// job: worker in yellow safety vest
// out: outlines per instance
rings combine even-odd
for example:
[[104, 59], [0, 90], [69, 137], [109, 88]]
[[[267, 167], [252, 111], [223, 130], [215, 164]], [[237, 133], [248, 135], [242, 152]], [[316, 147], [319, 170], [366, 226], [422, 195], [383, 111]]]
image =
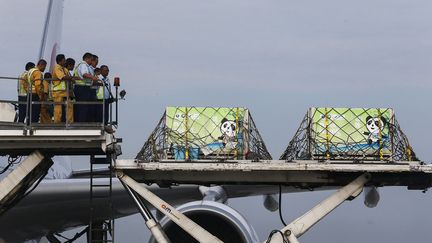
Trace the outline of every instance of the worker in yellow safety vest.
[[[77, 78], [77, 77], [74, 76], [74, 74], [75, 60], [72, 58], [68, 58], [67, 57], [65, 66], [68, 71], [69, 75], [74, 78], [74, 83]], [[69, 91], [69, 98], [73, 101], [75, 100], [75, 96], [73, 88], [74, 85], [71, 85]]]
[[18, 102], [19, 100], [18, 109], [18, 122], [23, 123], [25, 119], [27, 112], [27, 95], [29, 91], [30, 86], [28, 82], [28, 74], [29, 70], [35, 67], [35, 64], [32, 62], [28, 62], [25, 66], [25, 71], [19, 76], [18, 83]]
[[70, 125], [73, 121], [73, 106], [71, 101], [71, 97], [68, 95], [68, 91], [70, 91], [72, 82], [74, 79], [69, 73], [68, 69], [66, 67], [66, 59], [64, 54], [60, 54], [56, 56], [56, 64], [53, 70], [53, 80], [51, 84], [51, 92], [53, 101], [56, 103], [66, 102], [66, 106], [63, 104], [54, 104], [54, 123], [58, 123], [67, 121]]
[[[43, 79], [42, 83], [43, 89], [43, 94], [41, 98], [40, 96], [40, 101], [44, 102], [48, 102], [53, 100], [51, 98], [50, 85], [52, 77], [51, 73], [47, 72], [46, 72]], [[52, 104], [45, 103], [41, 104], [40, 116], [40, 122], [44, 124], [51, 123], [52, 123]]]
[[44, 59], [40, 59], [42, 60], [39, 60], [36, 67], [29, 70], [28, 75], [28, 82], [31, 87], [30, 89], [29, 87], [29, 95], [31, 95], [31, 98], [32, 104], [30, 108], [30, 112], [31, 122], [35, 123], [39, 121], [39, 120], [41, 105], [32, 102], [39, 102], [43, 96], [43, 88], [42, 83], [43, 77], [43, 73], [45, 70], [47, 63]]

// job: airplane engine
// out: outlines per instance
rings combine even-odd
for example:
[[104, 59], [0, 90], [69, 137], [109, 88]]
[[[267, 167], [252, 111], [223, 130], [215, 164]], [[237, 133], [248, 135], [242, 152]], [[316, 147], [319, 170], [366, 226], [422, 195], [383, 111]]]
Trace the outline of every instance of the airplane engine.
[[[232, 208], [224, 204], [217, 202], [204, 200], [187, 203], [177, 208], [181, 212], [208, 231], [226, 243], [252, 243], [259, 242], [257, 234], [253, 228], [241, 214]], [[165, 216], [160, 222], [160, 223], [171, 242], [183, 243], [198, 242]], [[155, 241], [152, 237], [149, 242], [155, 243]]]
[[365, 187], [364, 190], [364, 203], [366, 207], [372, 208], [376, 207], [380, 199], [380, 196], [378, 191], [376, 187], [374, 186], [370, 186], [372, 187]]

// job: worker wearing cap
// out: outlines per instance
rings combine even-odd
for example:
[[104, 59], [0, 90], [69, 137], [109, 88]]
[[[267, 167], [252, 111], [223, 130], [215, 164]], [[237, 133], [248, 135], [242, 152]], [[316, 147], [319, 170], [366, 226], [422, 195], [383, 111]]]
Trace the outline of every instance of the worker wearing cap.
[[23, 123], [25, 119], [27, 112], [26, 113], [27, 107], [27, 95], [29, 91], [28, 74], [29, 70], [35, 67], [35, 64], [32, 62], [28, 62], [25, 67], [25, 71], [19, 76], [18, 83], [18, 101], [20, 102], [18, 105], [18, 113], [19, 119], [18, 117], [18, 122]]
[[71, 102], [71, 97], [68, 97], [68, 90], [70, 90], [71, 85], [71, 81], [73, 81], [73, 77], [71, 77], [68, 70], [65, 66], [66, 66], [66, 57], [62, 54], [56, 55], [56, 64], [53, 70], [53, 80], [51, 84], [51, 90], [52, 98], [55, 103], [61, 103], [66, 101], [66, 107], [62, 104], [54, 104], [54, 123], [58, 123], [63, 122], [67, 120], [68, 125], [73, 122], [73, 106]]
[[[43, 73], [45, 70], [47, 63], [44, 59], [40, 59], [42, 60], [39, 60], [36, 67], [29, 70], [28, 75], [28, 81], [31, 87], [31, 101], [34, 102], [39, 102], [41, 97], [43, 97], [43, 88], [42, 83], [43, 77]], [[41, 105], [39, 104], [32, 103], [31, 108], [31, 122], [35, 123], [39, 121], [40, 111]]]
[[[83, 62], [79, 63], [74, 70], [74, 75], [78, 78], [75, 82], [74, 91], [75, 97], [77, 102], [88, 102], [92, 100], [91, 86], [98, 81], [98, 78], [94, 76], [90, 65], [92, 61], [93, 55], [90, 53], [85, 53], [83, 56]], [[86, 104], [74, 104], [74, 122], [87, 122], [91, 121], [91, 115], [92, 105]]]
[[[44, 102], [48, 102], [52, 101], [50, 89], [50, 85], [52, 77], [51, 73], [48, 72], [44, 74], [44, 77], [42, 83], [43, 90], [42, 97], [39, 97], [40, 101]], [[42, 105], [41, 103], [40, 114], [40, 122], [44, 124], [51, 123], [52, 123], [52, 106], [51, 104], [43, 103]]]

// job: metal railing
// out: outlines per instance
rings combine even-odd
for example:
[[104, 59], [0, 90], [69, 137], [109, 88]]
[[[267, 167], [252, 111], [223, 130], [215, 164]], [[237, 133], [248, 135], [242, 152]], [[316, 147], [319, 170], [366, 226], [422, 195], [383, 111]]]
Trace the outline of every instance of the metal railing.
[[[90, 90], [96, 88], [96, 92], [99, 87], [103, 85], [103, 100], [94, 99], [90, 101], [77, 101], [73, 95], [74, 81], [68, 81], [50, 78], [40, 80], [43, 82], [48, 82], [49, 91], [45, 100], [34, 99], [34, 95], [40, 98], [37, 92], [32, 93], [34, 83], [30, 83], [27, 89], [26, 101], [20, 101], [18, 91], [16, 94], [17, 100], [10, 100], [0, 99], [0, 103], [4, 103], [13, 105], [16, 113], [14, 121], [0, 121], [1, 125], [0, 130], [10, 126], [21, 127], [25, 130], [32, 130], [36, 128], [41, 128], [46, 127], [62, 129], [71, 129], [87, 127], [98, 127], [103, 128], [110, 125], [118, 127], [118, 104], [119, 98], [118, 85], [114, 85], [115, 89], [115, 93], [111, 94], [111, 86], [103, 81], [99, 79], [99, 85], [87, 86]], [[87, 117], [86, 121], [76, 121], [75, 119], [78, 112], [74, 111], [73, 120], [71, 124], [68, 119], [69, 106], [72, 106], [73, 110], [85, 105], [90, 106], [93, 111], [91, 115]], [[51, 91], [52, 81], [62, 81], [66, 82], [66, 96], [62, 102], [54, 102], [52, 98], [52, 93], [57, 91]], [[54, 107], [58, 105], [62, 105], [61, 123], [53, 123], [54, 111]], [[41, 123], [41, 108], [48, 109], [48, 113], [51, 120], [47, 123]], [[25, 105], [25, 116], [24, 121], [19, 121], [19, 105]], [[18, 83], [21, 80], [26, 81], [21, 78], [11, 77], [0, 77], [0, 80], [12, 82], [14, 81]], [[33, 119], [34, 112], [39, 113], [37, 120]], [[109, 93], [109, 99], [105, 99], [105, 93], [107, 89]], [[102, 120], [96, 118], [96, 111], [101, 115]], [[109, 113], [108, 119], [105, 119], [107, 110]], [[34, 111], [34, 109], [38, 109], [39, 111]], [[108, 105], [107, 109], [104, 108]], [[43, 89], [43, 83], [41, 85]], [[115, 111], [115, 117], [113, 114]]]

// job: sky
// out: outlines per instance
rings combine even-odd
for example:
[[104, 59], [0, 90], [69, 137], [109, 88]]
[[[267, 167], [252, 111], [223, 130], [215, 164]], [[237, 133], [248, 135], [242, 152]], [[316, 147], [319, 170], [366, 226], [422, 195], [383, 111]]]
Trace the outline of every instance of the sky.
[[[256, 124], [273, 157], [278, 158], [294, 134], [308, 108], [315, 106], [342, 107], [394, 107], [397, 119], [419, 158], [428, 162], [432, 161], [429, 139], [432, 133], [429, 127], [432, 115], [429, 111], [431, 101], [432, 79], [432, 2], [425, 0], [408, 1], [404, 0], [358, 1], [336, 0], [318, 1], [270, 0], [204, 1], [194, 0], [172, 1], [157, 1], [65, 0], [62, 51], [66, 56], [79, 60], [84, 52], [89, 51], [98, 55], [101, 64], [109, 64], [112, 77], [119, 76], [127, 93], [126, 100], [121, 103], [119, 136], [124, 139], [122, 158], [134, 158], [162, 115], [166, 106], [240, 106], [249, 108]], [[432, 223], [431, 194], [399, 188], [385, 188], [381, 191], [381, 202], [376, 209], [366, 209], [360, 199], [345, 203], [301, 238], [302, 242], [429, 242], [432, 238], [429, 228]], [[0, 11], [0, 76], [17, 76], [27, 61], [34, 61], [38, 54], [47, 0], [26, 1], [18, 0], [2, 4]], [[229, 205], [240, 211], [253, 224], [261, 239], [266, 239], [270, 230], [282, 227], [277, 214], [267, 212], [262, 205], [262, 197], [230, 200]], [[287, 221], [294, 219], [332, 192], [284, 194], [283, 212]], [[149, 233], [138, 215], [117, 220], [117, 242], [138, 242]], [[4, 84], [0, 90], [1, 99], [15, 98], [16, 85], [0, 81]]]

